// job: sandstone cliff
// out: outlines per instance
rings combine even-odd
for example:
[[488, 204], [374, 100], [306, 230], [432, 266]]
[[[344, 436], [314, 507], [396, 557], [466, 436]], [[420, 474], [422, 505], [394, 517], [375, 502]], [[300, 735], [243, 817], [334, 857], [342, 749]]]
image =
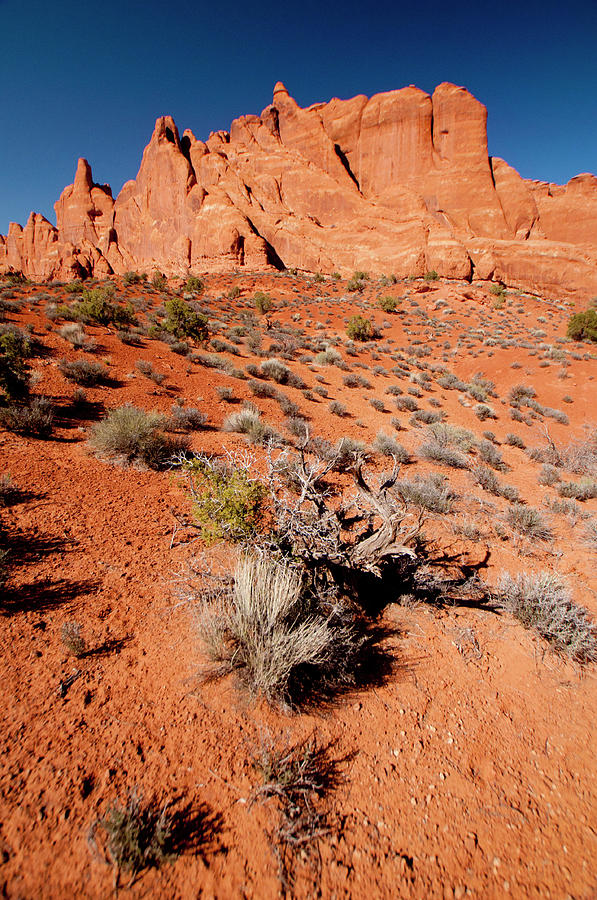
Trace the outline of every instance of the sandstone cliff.
[[272, 104], [258, 116], [248, 115], [233, 121], [229, 132], [216, 132], [204, 143], [188, 129], [181, 137], [171, 117], [159, 117], [136, 178], [126, 183], [115, 200], [108, 185], [95, 185], [88, 161], [79, 159], [74, 183], [65, 189], [55, 206], [57, 227], [33, 212], [24, 229], [12, 222], [7, 237], [0, 236], [0, 270], [16, 269], [33, 278], [67, 278], [157, 269], [171, 275], [245, 267], [249, 269], [295, 267], [312, 271], [351, 273], [354, 269], [417, 276], [431, 269], [446, 277], [495, 279], [515, 287], [552, 295], [597, 295], [597, 177], [581, 174], [564, 186], [524, 180], [505, 161], [487, 156], [486, 108], [464, 89], [445, 82], [429, 95], [413, 86], [377, 95], [299, 107], [281, 83], [276, 84]]

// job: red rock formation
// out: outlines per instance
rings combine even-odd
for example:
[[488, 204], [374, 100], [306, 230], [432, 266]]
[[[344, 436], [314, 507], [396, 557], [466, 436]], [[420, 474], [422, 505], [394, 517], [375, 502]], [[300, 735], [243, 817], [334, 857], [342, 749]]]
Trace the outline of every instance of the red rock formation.
[[488, 158], [485, 108], [463, 88], [442, 83], [431, 96], [412, 86], [367, 98], [362, 96], [299, 108], [282, 83], [277, 83], [271, 104], [259, 116], [247, 115], [232, 122], [230, 132], [216, 132], [204, 143], [188, 130], [181, 137], [171, 117], [159, 118], [135, 179], [126, 183], [115, 201], [108, 186], [95, 185], [88, 162], [79, 160], [74, 183], [65, 189], [56, 205], [57, 227], [33, 213], [25, 229], [12, 223], [7, 238], [0, 237], [0, 271], [13, 267], [34, 278], [69, 278], [158, 268], [168, 274], [221, 270], [232, 267], [294, 266], [309, 270], [350, 272], [357, 268], [403, 275], [420, 275], [433, 268], [442, 276], [493, 278], [521, 288], [545, 293], [597, 294], [597, 179], [591, 175], [577, 176], [564, 187], [523, 180], [504, 160]]

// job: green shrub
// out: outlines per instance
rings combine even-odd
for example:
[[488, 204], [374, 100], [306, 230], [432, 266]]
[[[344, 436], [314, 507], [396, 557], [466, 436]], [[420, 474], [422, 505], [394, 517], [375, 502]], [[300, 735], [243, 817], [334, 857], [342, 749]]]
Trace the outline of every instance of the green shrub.
[[187, 443], [181, 439], [174, 440], [166, 436], [163, 431], [166, 425], [165, 417], [157, 413], [149, 413], [130, 404], [110, 411], [105, 418], [92, 427], [89, 442], [91, 446], [99, 455], [111, 458], [122, 459], [128, 463], [141, 462], [151, 468], [158, 469], [164, 467], [176, 452], [183, 450]]
[[209, 545], [225, 540], [234, 543], [248, 542], [262, 524], [266, 511], [266, 488], [260, 481], [252, 478], [246, 470], [229, 466], [224, 462], [196, 458], [185, 462], [184, 469], [194, 502], [193, 514], [203, 540]]
[[438, 271], [432, 270], [427, 272], [424, 276], [425, 281], [430, 282], [439, 280], [439, 276], [437, 272]]
[[489, 288], [490, 293], [494, 296], [498, 298], [503, 298], [506, 294], [506, 289], [504, 285], [497, 283], [492, 283]]
[[136, 324], [136, 319], [132, 305], [128, 303], [123, 305], [114, 301], [114, 286], [110, 284], [102, 287], [82, 290], [81, 299], [72, 306], [59, 306], [57, 311], [61, 317], [104, 325], [112, 324], [121, 327]]
[[573, 340], [578, 341], [588, 341], [597, 342], [597, 310], [592, 308], [583, 312], [579, 312], [572, 315], [569, 321], [567, 329], [567, 336]]
[[349, 320], [346, 331], [348, 336], [351, 340], [366, 341], [370, 340], [373, 335], [373, 327], [370, 320], [366, 319], [360, 315], [354, 315]]
[[204, 282], [198, 277], [193, 275], [189, 275], [185, 284], [185, 291], [190, 293], [203, 294], [205, 287]]
[[253, 298], [254, 305], [259, 314], [263, 315], [271, 310], [273, 306], [273, 302], [270, 295], [261, 291], [257, 291]]
[[357, 278], [356, 276], [347, 281], [347, 290], [350, 292], [362, 292], [366, 285], [365, 279]]
[[153, 275], [151, 280], [151, 284], [156, 290], [163, 291], [167, 290], [167, 279], [165, 275], [157, 270], [156, 270]]
[[29, 379], [27, 359], [31, 356], [31, 344], [26, 334], [15, 326], [0, 326], [0, 387], [9, 401], [26, 396], [28, 392]]
[[180, 339], [188, 337], [204, 344], [209, 339], [208, 320], [204, 314], [195, 311], [185, 301], [179, 298], [174, 298], [165, 302], [166, 316], [164, 327], [169, 333]]
[[383, 311], [387, 313], [391, 313], [395, 312], [398, 306], [398, 302], [396, 298], [389, 296], [384, 296], [378, 300], [377, 306]]
[[146, 280], [147, 275], [138, 273], [134, 271], [127, 271], [123, 277], [123, 281], [125, 285], [137, 284], [141, 283]]

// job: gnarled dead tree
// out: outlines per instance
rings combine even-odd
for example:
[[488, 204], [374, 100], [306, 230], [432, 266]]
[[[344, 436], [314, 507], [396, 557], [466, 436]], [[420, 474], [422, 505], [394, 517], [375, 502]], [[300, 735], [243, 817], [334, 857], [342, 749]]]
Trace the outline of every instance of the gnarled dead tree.
[[358, 451], [347, 470], [352, 476], [356, 490], [350, 497], [337, 500], [326, 486], [325, 478], [337, 465], [338, 453], [332, 453], [327, 460], [307, 455], [308, 437], [296, 451], [284, 451], [275, 460], [268, 454], [268, 474], [274, 513], [274, 531], [265, 540], [272, 550], [276, 549], [300, 562], [317, 587], [338, 587], [351, 594], [361, 594], [365, 585], [378, 589], [387, 588], [389, 578], [397, 588], [410, 578], [422, 561], [417, 552], [417, 545], [421, 538], [424, 515], [419, 509], [415, 513], [393, 489], [399, 475], [399, 465], [395, 461], [391, 474], [382, 475], [376, 487], [363, 475], [363, 460]]

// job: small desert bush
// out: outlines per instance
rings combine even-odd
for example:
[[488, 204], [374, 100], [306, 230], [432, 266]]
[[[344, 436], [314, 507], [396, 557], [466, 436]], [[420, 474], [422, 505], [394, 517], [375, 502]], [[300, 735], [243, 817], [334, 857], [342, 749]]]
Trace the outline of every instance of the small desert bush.
[[359, 315], [351, 316], [346, 329], [348, 337], [352, 340], [355, 340], [363, 342], [371, 339], [373, 335], [373, 328], [371, 321]]
[[262, 398], [275, 398], [278, 394], [277, 388], [270, 384], [256, 379], [250, 379], [246, 384], [255, 397]]
[[163, 325], [167, 332], [179, 339], [190, 338], [205, 344], [209, 338], [208, 319], [204, 314], [196, 311], [185, 301], [179, 298], [173, 298], [165, 303], [166, 316]]
[[429, 476], [416, 476], [412, 479], [403, 479], [396, 482], [395, 490], [405, 501], [425, 510], [445, 515], [451, 511], [455, 496], [444, 476], [434, 474]]
[[457, 449], [448, 445], [443, 444], [435, 440], [429, 440], [420, 446], [419, 453], [422, 458], [460, 469], [465, 469], [469, 467], [469, 461], [468, 457]]
[[558, 493], [561, 497], [570, 498], [581, 501], [597, 498], [597, 482], [590, 477], [586, 477], [577, 482], [561, 482], [557, 488]]
[[273, 359], [264, 360], [260, 366], [260, 372], [261, 376], [280, 384], [284, 384], [288, 383], [291, 373], [290, 369], [278, 359], [272, 358]]
[[84, 347], [87, 341], [87, 337], [84, 328], [80, 323], [74, 322], [70, 322], [63, 325], [59, 330], [59, 335], [70, 343], [76, 348], [80, 348]]
[[475, 445], [475, 436], [471, 431], [462, 427], [449, 424], [437, 423], [431, 425], [427, 430], [430, 439], [445, 446], [453, 446], [464, 452], [470, 451]]
[[331, 414], [341, 417], [347, 416], [347, 409], [345, 405], [338, 401], [333, 401], [329, 404], [328, 408]]
[[61, 630], [61, 641], [67, 651], [77, 658], [81, 658], [85, 653], [87, 649], [87, 645], [82, 635], [80, 624], [72, 620], [63, 623]]
[[234, 543], [243, 543], [249, 541], [263, 522], [266, 510], [266, 489], [262, 482], [250, 476], [248, 470], [232, 466], [221, 460], [198, 457], [185, 462], [183, 469], [193, 501], [193, 516], [201, 537], [208, 546], [224, 540]]
[[520, 403], [536, 397], [536, 392], [533, 387], [521, 384], [519, 384], [512, 387], [508, 395], [508, 398], [511, 403]]
[[135, 362], [135, 368], [143, 375], [158, 385], [161, 385], [165, 379], [165, 374], [159, 372], [154, 369], [152, 363], [149, 361], [140, 359]]
[[98, 455], [116, 459], [121, 459], [127, 463], [139, 462], [156, 469], [164, 467], [174, 455], [186, 447], [186, 442], [180, 438], [174, 439], [163, 434], [168, 420], [160, 413], [150, 413], [131, 405], [126, 405], [110, 411], [105, 418], [92, 427], [89, 439], [90, 446]]
[[359, 277], [357, 276], [363, 273], [356, 273], [347, 283], [347, 290], [350, 292], [362, 292], [366, 285], [366, 278]]
[[14, 403], [0, 409], [0, 426], [9, 431], [28, 436], [37, 437], [48, 437], [52, 432], [54, 412], [51, 402], [46, 397], [37, 397], [20, 404]]
[[430, 410], [420, 409], [414, 412], [409, 422], [417, 427], [421, 423], [430, 425], [440, 423], [443, 417], [443, 413]]
[[583, 537], [584, 542], [593, 550], [597, 550], [597, 522], [589, 522], [586, 527]]
[[151, 284], [156, 290], [161, 291], [165, 291], [167, 288], [167, 280], [166, 276], [162, 273], [156, 269], [153, 274], [151, 280]]
[[82, 359], [73, 361], [61, 360], [59, 363], [59, 369], [66, 379], [82, 386], [93, 386], [109, 380], [109, 373], [106, 367], [97, 361]]
[[207, 415], [194, 407], [187, 407], [177, 404], [173, 404], [171, 408], [171, 413], [165, 424], [167, 431], [177, 431], [185, 433], [203, 428], [207, 420]]
[[398, 306], [398, 302], [396, 298], [389, 296], [385, 296], [378, 299], [377, 305], [381, 310], [387, 313], [391, 313], [395, 312]]
[[339, 352], [332, 347], [329, 347], [315, 355], [315, 363], [319, 365], [334, 365], [341, 361], [342, 358]]
[[137, 323], [131, 303], [121, 304], [114, 299], [114, 286], [110, 284], [100, 287], [82, 290], [81, 299], [72, 306], [59, 308], [64, 317], [96, 324], [107, 325], [127, 326]]
[[130, 285], [143, 283], [146, 279], [146, 275], [139, 273], [135, 271], [127, 271], [123, 276], [123, 281], [126, 286]]
[[225, 419], [222, 426], [222, 430], [226, 432], [233, 432], [246, 435], [249, 440], [255, 444], [280, 443], [281, 439], [280, 436], [272, 426], [262, 421], [260, 411], [252, 407], [246, 407], [241, 410], [230, 415]]
[[400, 411], [408, 411], [413, 412], [419, 409], [416, 400], [409, 396], [398, 396], [395, 401], [396, 408]]
[[206, 674], [207, 679], [215, 679], [233, 672], [251, 697], [262, 697], [270, 702], [292, 707], [304, 696], [308, 683], [321, 691], [326, 684], [351, 682], [360, 646], [358, 632], [347, 622], [342, 621], [335, 609], [327, 610], [315, 598], [307, 601], [303, 594], [301, 575], [288, 565], [252, 555], [244, 555], [236, 567], [233, 589], [218, 603], [205, 603], [198, 617], [198, 628], [212, 665]]
[[483, 403], [479, 403], [475, 405], [474, 410], [475, 415], [482, 421], [483, 421], [489, 418], [495, 419], [497, 417], [495, 413], [492, 408], [488, 405]]
[[399, 463], [405, 464], [411, 462], [411, 457], [408, 451], [393, 437], [380, 430], [377, 434], [373, 444], [373, 450], [386, 456], [391, 456]]
[[536, 541], [547, 542], [553, 540], [553, 534], [549, 525], [544, 519], [541, 514], [537, 509], [517, 503], [515, 503], [507, 510], [506, 519], [511, 528], [519, 534], [531, 540]]
[[180, 828], [177, 815], [171, 811], [169, 803], [160, 804], [154, 800], [144, 804], [136, 793], [132, 791], [124, 805], [115, 800], [107, 809], [104, 815], [95, 820], [90, 830], [90, 841], [92, 846], [102, 845], [106, 857], [113, 865], [116, 873], [115, 890], [117, 894], [121, 873], [127, 873], [130, 877], [127, 887], [132, 885], [140, 873], [149, 868], [158, 868], [165, 862], [174, 860], [181, 852]]
[[557, 575], [545, 571], [537, 573], [521, 573], [515, 576], [504, 573], [497, 584], [497, 596], [504, 608], [513, 615], [527, 628], [532, 630], [548, 642], [554, 650], [581, 664], [585, 664], [597, 661], [597, 628], [591, 619], [588, 611], [583, 607], [574, 603], [568, 585]]
[[439, 276], [437, 272], [438, 271], [432, 270], [427, 272], [424, 276], [424, 280], [428, 282], [436, 281], [439, 280]]
[[481, 460], [488, 465], [497, 470], [503, 470], [505, 467], [501, 453], [490, 440], [481, 440], [478, 445], [478, 453]]
[[502, 483], [498, 478], [493, 470], [485, 466], [480, 465], [475, 467], [472, 474], [476, 481], [482, 488], [495, 495], [502, 497], [510, 502], [519, 502], [519, 491], [516, 487]]

